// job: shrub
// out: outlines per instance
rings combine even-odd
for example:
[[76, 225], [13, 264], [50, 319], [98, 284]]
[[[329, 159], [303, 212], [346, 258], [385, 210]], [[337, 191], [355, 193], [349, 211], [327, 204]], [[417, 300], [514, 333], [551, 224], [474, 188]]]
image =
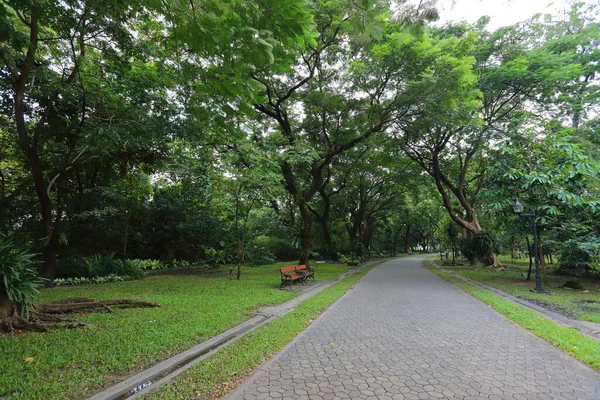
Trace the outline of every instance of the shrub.
[[0, 236], [0, 292], [4, 292], [8, 297], [9, 301], [18, 306], [23, 313], [27, 316], [29, 311], [29, 307], [34, 303], [35, 296], [38, 292], [43, 280], [38, 274], [34, 264], [34, 255], [26, 251], [16, 248], [12, 240]]
[[168, 267], [167, 265], [162, 263], [158, 260], [148, 259], [128, 259], [127, 262], [131, 263], [141, 270], [145, 271], [154, 270], [167, 269]]
[[248, 264], [253, 265], [262, 265], [271, 264], [275, 262], [276, 258], [274, 254], [264, 247], [259, 246], [255, 243], [252, 243], [247, 246], [245, 254], [246, 259]]
[[168, 265], [167, 267], [170, 268], [184, 269], [188, 269], [195, 268], [193, 264], [186, 260], [172, 260]]
[[297, 260], [300, 255], [300, 251], [288, 240], [281, 238], [274, 237], [268, 236], [259, 236], [251, 243], [257, 246], [265, 249], [274, 255], [275, 259], [281, 261], [288, 261]]
[[104, 255], [96, 255], [85, 257], [81, 259], [85, 267], [85, 274], [82, 274], [81, 277], [93, 278], [98, 277], [102, 277], [112, 275], [126, 276], [138, 279], [144, 276], [144, 272], [141, 266], [140, 260], [123, 260], [116, 258], [115, 253]]
[[563, 275], [577, 276], [586, 273], [594, 272], [594, 260], [593, 253], [595, 249], [593, 246], [587, 246], [586, 241], [580, 241], [570, 240], [566, 242], [564, 247], [561, 252], [560, 257], [559, 266], [556, 272]]
[[81, 258], [66, 258], [64, 259], [58, 259], [56, 269], [56, 278], [68, 278], [75, 277], [88, 276], [85, 264]]
[[83, 277], [62, 278], [56, 279], [54, 281], [55, 286], [74, 286], [84, 284], [99, 284], [106, 283], [121, 282], [133, 279], [132, 277], [126, 276], [121, 276], [113, 274], [106, 276], [89, 278]]
[[358, 265], [359, 261], [355, 258], [353, 257], [349, 257], [342, 255], [341, 254], [339, 261], [340, 259], [340, 262], [348, 265], [349, 266], [354, 266]]
[[115, 271], [108, 274], [102, 276], [106, 276], [114, 274], [121, 276], [130, 277], [134, 279], [139, 279], [145, 276], [144, 271], [137, 265], [129, 260], [115, 260], [114, 264], [116, 268], [115, 267]]

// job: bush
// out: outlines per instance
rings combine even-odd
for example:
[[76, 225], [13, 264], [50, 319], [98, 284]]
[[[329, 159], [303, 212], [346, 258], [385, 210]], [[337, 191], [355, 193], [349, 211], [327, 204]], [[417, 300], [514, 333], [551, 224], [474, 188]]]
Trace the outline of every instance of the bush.
[[154, 270], [167, 269], [168, 267], [167, 265], [162, 263], [158, 260], [148, 259], [128, 259], [127, 262], [131, 263], [141, 270], [145, 271]]
[[277, 261], [290, 261], [297, 260], [300, 255], [300, 251], [288, 240], [281, 238], [266, 236], [259, 236], [251, 243], [259, 247], [265, 249], [272, 254], [273, 254]]
[[81, 259], [85, 267], [85, 274], [82, 274], [81, 277], [93, 278], [98, 277], [103, 277], [111, 275], [127, 276], [136, 279], [138, 279], [144, 276], [144, 272], [141, 266], [140, 260], [119, 260], [114, 253], [106, 255], [97, 255], [86, 257]]
[[67, 278], [80, 277], [84, 276], [89, 277], [87, 274], [86, 266], [82, 259], [78, 258], [67, 258], [63, 259], [58, 259], [56, 269], [56, 278]]
[[55, 286], [74, 286], [84, 284], [99, 284], [106, 283], [121, 282], [133, 279], [132, 277], [128, 276], [121, 276], [113, 274], [106, 276], [89, 278], [83, 277], [64, 278], [56, 279], [54, 281]]
[[577, 276], [586, 273], [595, 272], [594, 265], [594, 258], [592, 254], [593, 248], [588, 249], [585, 242], [580, 242], [572, 240], [566, 242], [561, 254], [558, 268], [556, 272], [563, 275]]
[[16, 248], [12, 240], [0, 236], [0, 292], [4, 292], [8, 297], [9, 301], [17, 305], [27, 317], [29, 308], [34, 302], [35, 296], [38, 292], [43, 280], [38, 274], [34, 264], [34, 255], [26, 251]]
[[167, 268], [185, 269], [190, 269], [195, 268], [193, 264], [186, 260], [173, 260], [168, 264]]
[[264, 247], [259, 246], [255, 243], [252, 243], [247, 246], [245, 254], [245, 258], [248, 264], [253, 265], [262, 265], [271, 264], [275, 262], [276, 258], [274, 254]]
[[115, 264], [116, 268], [114, 273], [102, 275], [106, 276], [114, 274], [121, 276], [128, 277], [135, 279], [142, 279], [145, 275], [144, 271], [137, 265], [129, 260], [116, 260]]
[[341, 254], [339, 261], [340, 259], [340, 262], [348, 265], [349, 266], [354, 266], [358, 265], [359, 261], [359, 260], [353, 257], [349, 257], [342, 255]]

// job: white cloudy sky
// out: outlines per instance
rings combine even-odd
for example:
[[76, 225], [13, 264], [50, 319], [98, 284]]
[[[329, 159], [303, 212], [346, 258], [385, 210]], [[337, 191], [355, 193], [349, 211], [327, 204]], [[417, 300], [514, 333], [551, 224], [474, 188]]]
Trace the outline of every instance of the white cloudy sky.
[[[527, 19], [537, 13], [555, 13], [557, 9], [569, 8], [566, 0], [555, 0], [551, 2], [550, 0], [455, 0], [454, 6], [450, 0], [441, 1], [441, 24], [450, 21], [465, 20], [470, 23], [474, 22], [484, 15], [489, 15], [491, 19], [488, 29], [492, 30], [502, 26], [510, 25]], [[587, 0], [588, 3], [595, 0]]]

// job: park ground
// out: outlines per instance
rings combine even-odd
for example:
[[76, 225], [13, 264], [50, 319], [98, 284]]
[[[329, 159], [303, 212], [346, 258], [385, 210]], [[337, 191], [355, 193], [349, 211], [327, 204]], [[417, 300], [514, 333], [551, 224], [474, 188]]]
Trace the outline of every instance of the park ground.
[[[290, 263], [279, 263], [259, 267], [243, 268], [241, 281], [232, 279], [225, 275], [214, 276], [198, 275], [165, 275], [149, 276], [141, 280], [95, 285], [85, 285], [42, 290], [38, 300], [44, 302], [74, 297], [88, 297], [103, 300], [125, 298], [160, 303], [160, 308], [117, 310], [113, 312], [81, 314], [78, 319], [89, 326], [78, 329], [58, 329], [45, 333], [23, 333], [0, 336], [0, 397], [36, 399], [65, 398], [83, 398], [100, 388], [117, 382], [133, 372], [139, 371], [220, 333], [246, 320], [260, 307], [278, 304], [297, 296], [297, 292], [278, 289], [280, 277], [278, 268]], [[346, 265], [316, 264], [316, 280], [328, 280], [347, 271]]]
[[[279, 304], [296, 296], [297, 292], [277, 289], [279, 281], [278, 268], [286, 262], [260, 267], [244, 268], [241, 282], [226, 276], [186, 275], [155, 275], [138, 281], [56, 288], [42, 291], [40, 300], [44, 302], [72, 297], [91, 297], [101, 299], [127, 298], [161, 303], [161, 308], [120, 310], [113, 313], [83, 314], [79, 319], [90, 325], [82, 329], [59, 329], [46, 333], [24, 333], [0, 338], [1, 361], [0, 396], [31, 399], [60, 398], [85, 398], [101, 388], [117, 382], [129, 375], [220, 333], [245, 320], [257, 309], [263, 306]], [[371, 266], [345, 279], [303, 303], [287, 315], [263, 326], [222, 349], [206, 361], [194, 366], [185, 374], [147, 398], [214, 398], [226, 394], [300, 332], [369, 271]], [[500, 269], [478, 266], [473, 267], [463, 260], [459, 266], [444, 268], [523, 298], [533, 300], [552, 309], [583, 320], [597, 321], [598, 313], [594, 311], [594, 299], [598, 300], [598, 288], [594, 279], [579, 278], [586, 291], [569, 290], [559, 287], [568, 278], [548, 274], [548, 295], [540, 295], [529, 292], [533, 283], [524, 280], [528, 265], [524, 262], [505, 266]], [[555, 337], [542, 337], [595, 368], [600, 370], [600, 358], [586, 353], [598, 352], [598, 346], [580, 346], [577, 333], [560, 331], [558, 343]], [[508, 300], [498, 309], [497, 299], [487, 291], [453, 281], [464, 290], [502, 312], [503, 306], [520, 308]], [[317, 280], [331, 279], [348, 270], [346, 265], [317, 264]], [[503, 313], [537, 334], [534, 327], [527, 326], [527, 319], [544, 326], [547, 322], [519, 312]], [[554, 332], [552, 324], [544, 330]]]

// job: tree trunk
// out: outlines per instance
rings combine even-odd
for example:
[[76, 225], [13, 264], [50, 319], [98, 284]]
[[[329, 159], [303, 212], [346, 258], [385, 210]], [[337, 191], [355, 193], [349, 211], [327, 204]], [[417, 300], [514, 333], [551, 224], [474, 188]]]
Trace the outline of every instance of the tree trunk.
[[9, 299], [7, 293], [3, 291], [5, 290], [0, 290], [0, 320], [13, 316], [15, 312], [15, 309], [13, 304]]
[[539, 265], [543, 283], [544, 285], [548, 285], [547, 273], [546, 268], [546, 264], [543, 251], [542, 240], [542, 236], [539, 230], [538, 231], [538, 258], [540, 261], [540, 265]]
[[305, 201], [300, 201], [298, 205], [302, 219], [301, 244], [301, 251], [300, 256], [299, 265], [309, 265], [309, 254], [312, 238], [312, 219], [311, 214]]
[[531, 247], [528, 236], [526, 236], [526, 239], [529, 257], [529, 267], [526, 281], [530, 281], [531, 274], [532, 270], [533, 262], [531, 254]]
[[328, 259], [334, 261], [338, 261], [338, 256], [337, 251], [333, 243], [330, 230], [329, 225], [327, 220], [323, 218], [318, 218], [322, 228], [324, 239], [327, 249], [328, 255]]
[[490, 253], [490, 266], [494, 267], [498, 267], [502, 266], [502, 264], [499, 259], [498, 255], [494, 253]]

